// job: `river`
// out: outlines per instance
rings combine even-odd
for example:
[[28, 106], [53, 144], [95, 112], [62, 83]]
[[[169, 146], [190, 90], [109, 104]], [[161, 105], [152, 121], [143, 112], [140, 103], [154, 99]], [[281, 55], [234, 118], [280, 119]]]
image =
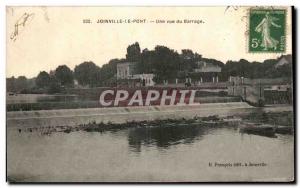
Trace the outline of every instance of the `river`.
[[276, 138], [240, 133], [238, 128], [230, 127], [186, 126], [179, 125], [163, 126], [135, 127], [117, 130], [110, 130], [102, 132], [91, 132], [77, 131], [69, 133], [58, 132], [50, 135], [42, 135], [38, 132], [19, 132], [14, 128], [7, 127], [7, 173], [10, 181], [49, 182], [123, 182], [171, 182], [240, 181], [289, 181], [293, 179], [294, 165], [294, 136], [277, 134]]

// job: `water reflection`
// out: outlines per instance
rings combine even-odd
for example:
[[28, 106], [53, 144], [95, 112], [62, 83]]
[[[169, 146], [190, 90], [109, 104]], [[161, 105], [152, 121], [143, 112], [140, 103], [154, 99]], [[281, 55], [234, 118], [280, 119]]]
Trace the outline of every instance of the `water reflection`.
[[218, 128], [198, 125], [179, 125], [174, 126], [170, 125], [165, 125], [148, 127], [130, 128], [128, 131], [128, 141], [129, 145], [133, 151], [140, 152], [141, 150], [141, 146], [145, 146], [149, 147], [154, 146], [166, 149], [173, 145], [184, 144], [193, 144], [196, 140], [198, 141], [202, 140], [205, 135], [212, 134]]

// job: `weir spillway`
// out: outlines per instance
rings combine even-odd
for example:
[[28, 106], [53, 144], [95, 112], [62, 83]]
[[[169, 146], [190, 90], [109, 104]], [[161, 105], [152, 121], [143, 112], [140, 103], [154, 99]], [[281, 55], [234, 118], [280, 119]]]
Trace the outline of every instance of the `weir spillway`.
[[[173, 106], [150, 106], [128, 107], [93, 108], [77, 109], [42, 110], [36, 111], [21, 111], [7, 112], [6, 121], [7, 119], [7, 128], [14, 127], [52, 126], [75, 126], [94, 122], [97, 123], [106, 123], [110, 122], [115, 123], [124, 123], [134, 121], [148, 121], [162, 119], [173, 119], [201, 117], [205, 117], [214, 115], [223, 116], [237, 115], [245, 113], [250, 113], [252, 109], [256, 108], [244, 102], [232, 102], [228, 103], [208, 103], [195, 105]], [[280, 107], [281, 108], [269, 108], [273, 111], [277, 109], [281, 111], [285, 109], [289, 111], [293, 108], [289, 107], [284, 108]]]

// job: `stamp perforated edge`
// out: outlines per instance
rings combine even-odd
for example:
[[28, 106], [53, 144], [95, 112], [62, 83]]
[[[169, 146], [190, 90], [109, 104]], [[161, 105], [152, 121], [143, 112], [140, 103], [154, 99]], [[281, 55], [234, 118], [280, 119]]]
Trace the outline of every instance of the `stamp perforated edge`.
[[[246, 29], [245, 33], [247, 34], [245, 47], [246, 48], [246, 52], [250, 54], [285, 54], [289, 45], [287, 42], [287, 31], [286, 31], [288, 27], [287, 21], [288, 15], [290, 12], [292, 7], [291, 6], [285, 7], [279, 6], [281, 7], [265, 6], [258, 6], [254, 7], [249, 7], [247, 11], [247, 16], [248, 18], [246, 24]], [[250, 29], [249, 30], [250, 24], [250, 11], [254, 9], [258, 9], [271, 10], [276, 10], [274, 9], [281, 10], [285, 10], [285, 26], [284, 30], [285, 40], [285, 47], [284, 51], [277, 52], [275, 51], [266, 51], [268, 52], [260, 51], [250, 51], [249, 45]], [[292, 25], [291, 27], [293, 27]]]

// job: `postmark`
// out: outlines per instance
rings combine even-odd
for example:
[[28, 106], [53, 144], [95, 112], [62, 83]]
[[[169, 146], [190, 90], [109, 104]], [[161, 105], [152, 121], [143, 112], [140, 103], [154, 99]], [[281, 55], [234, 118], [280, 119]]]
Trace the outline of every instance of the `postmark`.
[[249, 52], [274, 53], [280, 53], [285, 52], [286, 48], [286, 9], [250, 9], [249, 20], [249, 31], [248, 50]]

